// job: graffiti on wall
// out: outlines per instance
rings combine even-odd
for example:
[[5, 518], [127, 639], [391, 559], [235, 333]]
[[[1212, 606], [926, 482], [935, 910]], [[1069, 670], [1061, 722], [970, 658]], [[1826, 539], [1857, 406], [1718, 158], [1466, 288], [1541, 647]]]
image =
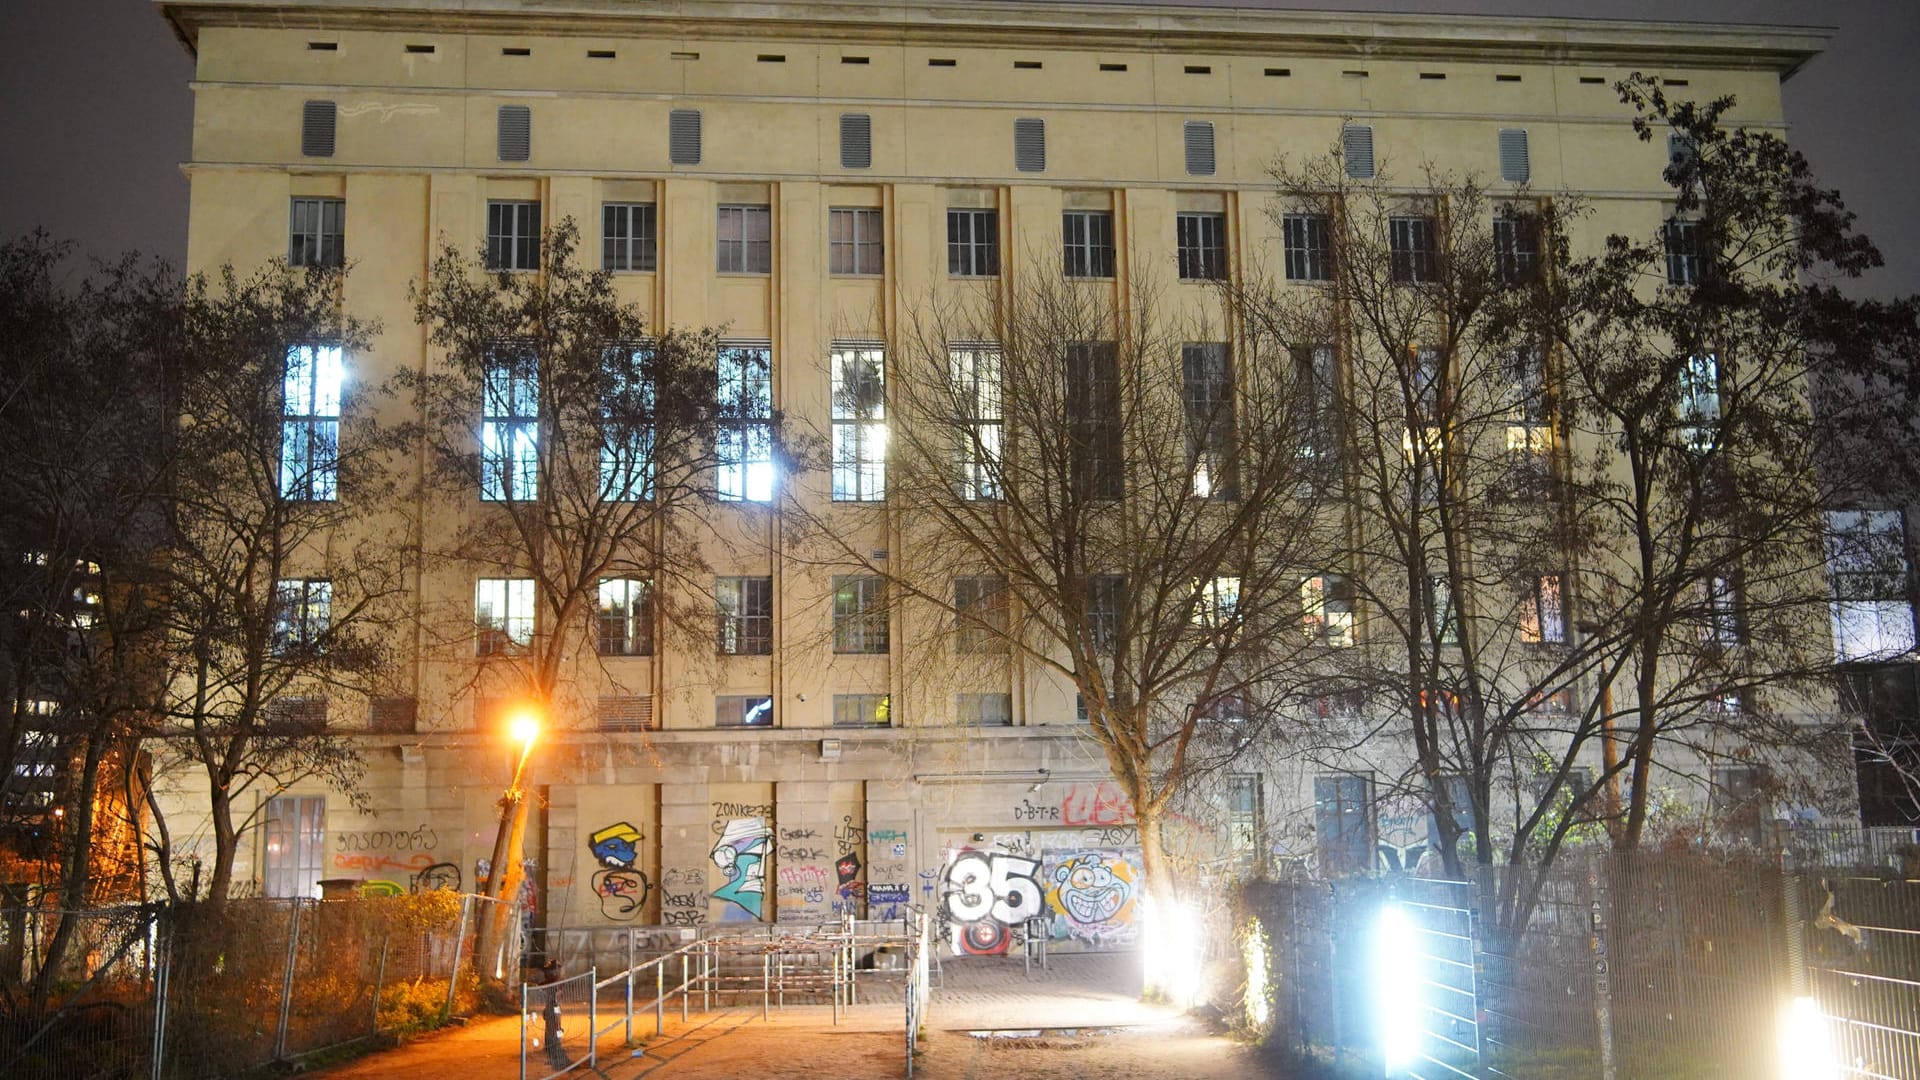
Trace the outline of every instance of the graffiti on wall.
[[771, 832], [764, 816], [729, 818], [716, 824], [719, 834], [710, 851], [711, 860], [721, 873], [724, 882], [711, 893], [712, 897], [734, 905], [723, 913], [723, 920], [737, 910], [756, 921], [764, 917], [766, 854]]
[[1046, 876], [1050, 886], [1045, 899], [1052, 914], [1051, 938], [1077, 940], [1096, 948], [1113, 948], [1133, 943], [1134, 937], [1135, 868], [1124, 855], [1113, 851], [1082, 851], [1065, 856], [1050, 866]]
[[1060, 819], [1063, 824], [1074, 827], [1104, 827], [1128, 825], [1134, 823], [1134, 807], [1129, 797], [1125, 795], [1117, 785], [1107, 781], [1095, 783], [1077, 783], [1070, 786], [1060, 804]]
[[945, 871], [943, 909], [953, 928], [953, 948], [958, 953], [973, 955], [1003, 955], [1011, 942], [1011, 927], [1043, 912], [1043, 892], [1035, 876], [1041, 865], [1037, 860], [1007, 854], [966, 850], [954, 852]]
[[707, 922], [708, 898], [705, 873], [700, 869], [669, 868], [663, 872], [661, 884], [662, 891], [661, 912], [662, 924], [669, 926], [701, 926]]
[[602, 915], [613, 921], [630, 921], [643, 912], [651, 887], [647, 875], [637, 866], [643, 834], [629, 822], [623, 820], [595, 831], [589, 835], [589, 849], [599, 866], [591, 878], [590, 885], [599, 902]]
[[410, 828], [391, 828], [357, 831], [344, 831], [336, 834], [335, 849], [348, 852], [367, 851], [433, 851], [437, 846], [437, 834], [425, 823]]
[[332, 864], [336, 869], [362, 871], [398, 871], [406, 877], [424, 871], [435, 863], [432, 855], [422, 852], [403, 857], [393, 855], [356, 852], [338, 852], [332, 858]]
[[411, 891], [417, 893], [445, 890], [461, 892], [462, 884], [461, 872], [457, 865], [449, 862], [440, 862], [426, 867], [409, 878]]
[[370, 898], [379, 897], [396, 897], [405, 895], [405, 890], [397, 883], [389, 880], [375, 879], [362, 883], [359, 887], [359, 892], [362, 897]]
[[1134, 845], [1098, 845], [1101, 838], [1127, 839], [1135, 835], [1130, 827], [1111, 827], [1007, 833], [992, 836], [983, 850], [964, 844], [947, 849], [946, 866], [936, 873], [940, 914], [948, 925], [942, 935], [957, 955], [997, 955], [1007, 953], [1028, 918], [1041, 917], [1049, 940], [1072, 948], [1111, 949], [1130, 947], [1138, 941], [1135, 920], [1141, 878], [1139, 851]]
[[868, 917], [883, 920], [899, 919], [905, 916], [911, 901], [911, 873], [907, 860], [907, 834], [903, 828], [884, 826], [875, 826], [870, 823], [866, 833], [867, 846], [866, 889]]

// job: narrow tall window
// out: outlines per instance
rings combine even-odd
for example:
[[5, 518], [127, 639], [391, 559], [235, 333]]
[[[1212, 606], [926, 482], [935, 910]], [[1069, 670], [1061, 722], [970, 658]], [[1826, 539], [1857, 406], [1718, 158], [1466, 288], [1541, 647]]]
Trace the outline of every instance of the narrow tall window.
[[476, 581], [475, 620], [477, 631], [476, 655], [485, 656], [505, 653], [516, 647], [524, 648], [532, 643], [535, 625], [533, 580], [528, 578], [481, 578]]
[[1182, 349], [1183, 396], [1187, 423], [1188, 458], [1193, 494], [1201, 498], [1232, 499], [1237, 496], [1236, 465], [1236, 424], [1233, 379], [1227, 346], [1223, 343], [1186, 343]]
[[987, 209], [949, 209], [947, 213], [949, 274], [958, 277], [993, 277], [999, 274], [997, 210]]
[[766, 502], [773, 500], [775, 483], [772, 441], [771, 346], [754, 344], [722, 343], [718, 363], [718, 383], [720, 422], [716, 440], [718, 498], [724, 501]]
[[1295, 432], [1300, 456], [1314, 463], [1313, 475], [1316, 486], [1328, 483], [1336, 476], [1339, 452], [1338, 431], [1336, 352], [1331, 344], [1294, 346], [1291, 351], [1295, 383]]
[[835, 275], [879, 275], [884, 271], [883, 218], [881, 209], [833, 208], [829, 212], [829, 272]]
[[656, 207], [650, 203], [605, 203], [603, 207], [603, 269], [610, 271], [652, 271], [656, 269]]
[[1528, 595], [1523, 598], [1520, 614], [1520, 634], [1522, 642], [1559, 644], [1566, 640], [1560, 574], [1541, 575], [1531, 580]]
[[1083, 499], [1120, 499], [1125, 485], [1122, 464], [1122, 426], [1117, 347], [1113, 342], [1072, 343], [1066, 347], [1066, 399], [1069, 428], [1068, 483], [1073, 493]]
[[276, 582], [272, 634], [273, 651], [278, 654], [317, 649], [330, 626], [331, 581], [324, 579], [283, 579]]
[[1702, 279], [1704, 268], [1703, 232], [1701, 224], [1697, 221], [1673, 218], [1667, 221], [1662, 230], [1662, 236], [1668, 284], [1679, 286], [1697, 285]]
[[955, 412], [960, 497], [970, 499], [997, 499], [1000, 495], [1002, 414], [1001, 354], [997, 347], [981, 343], [958, 343], [948, 346]]
[[263, 892], [270, 897], [316, 898], [322, 873], [326, 833], [325, 796], [280, 796], [269, 799], [265, 811], [265, 856], [262, 879]]
[[877, 345], [835, 344], [831, 353], [832, 498], [837, 501], [882, 501], [885, 497], [887, 430], [884, 351]]
[[1096, 654], [1112, 655], [1120, 645], [1126, 606], [1125, 578], [1120, 575], [1093, 575], [1087, 579], [1086, 616], [1088, 644]]
[[643, 580], [627, 578], [601, 579], [598, 587], [597, 610], [597, 638], [599, 654], [605, 656], [642, 656], [651, 654], [653, 647], [652, 608], [649, 583]]
[[1833, 593], [1831, 619], [1836, 659], [1841, 662], [1891, 659], [1916, 648], [1914, 613], [1909, 598], [1909, 564], [1902, 518], [1899, 510], [1845, 510], [1826, 513], [1827, 560]]
[[1310, 643], [1339, 648], [1351, 647], [1355, 642], [1356, 623], [1352, 587], [1348, 579], [1339, 575], [1322, 574], [1305, 578], [1301, 587], [1302, 630]]
[[1227, 777], [1228, 842], [1230, 855], [1244, 873], [1256, 870], [1261, 859], [1262, 814], [1261, 779], [1257, 774], [1235, 774]]
[[337, 497], [338, 471], [338, 446], [344, 364], [341, 346], [308, 344], [288, 348], [283, 389], [279, 490], [284, 498], [302, 501], [331, 501]]
[[742, 273], [765, 274], [771, 272], [771, 213], [769, 205], [722, 205], [717, 208], [717, 271], [723, 273]]
[[716, 579], [715, 591], [717, 622], [716, 652], [723, 655], [770, 655], [772, 651], [772, 579], [768, 577], [722, 577]]
[[1441, 645], [1456, 645], [1459, 641], [1459, 621], [1451, 579], [1442, 573], [1427, 576], [1426, 604], [1427, 628], [1431, 640]]
[[995, 654], [1008, 652], [1008, 596], [1005, 579], [994, 574], [954, 577], [954, 602], [956, 625], [955, 649], [964, 654]]
[[1220, 213], [1182, 212], [1176, 215], [1176, 235], [1179, 277], [1183, 280], [1224, 280], [1227, 275], [1226, 216]]
[[1543, 350], [1536, 345], [1513, 350], [1505, 359], [1505, 379], [1508, 404], [1507, 448], [1511, 454], [1522, 455], [1531, 466], [1542, 467], [1552, 445], [1552, 437]]
[[1530, 213], [1504, 212], [1493, 221], [1493, 248], [1496, 276], [1504, 285], [1517, 286], [1531, 280], [1539, 269], [1539, 219]]
[[1721, 416], [1720, 371], [1716, 353], [1700, 353], [1687, 356], [1680, 371], [1678, 409], [1681, 419], [1681, 436], [1686, 449], [1696, 452], [1706, 451], [1716, 443]]
[[1737, 578], [1731, 575], [1715, 575], [1707, 578], [1701, 585], [1702, 613], [1702, 640], [1709, 647], [1721, 649], [1736, 647], [1742, 643], [1743, 635]]
[[1063, 259], [1065, 276], [1071, 278], [1112, 278], [1115, 272], [1115, 253], [1112, 215], [1110, 211], [1064, 211], [1063, 216]]
[[1327, 214], [1285, 214], [1282, 224], [1285, 277], [1291, 281], [1325, 281], [1332, 277], [1332, 267], [1330, 242], [1331, 224]]
[[502, 343], [489, 354], [484, 374], [481, 435], [481, 498], [488, 501], [531, 501], [539, 498], [540, 438], [540, 413], [537, 359], [530, 351]]
[[1314, 778], [1315, 836], [1320, 873], [1328, 878], [1368, 873], [1374, 866], [1376, 845], [1373, 824], [1373, 786], [1371, 775], [1323, 775]]
[[290, 229], [288, 263], [293, 266], [338, 267], [344, 265], [344, 224], [345, 200], [336, 198], [292, 198], [290, 209]]
[[495, 201], [487, 203], [486, 267], [491, 270], [518, 271], [531, 271], [540, 269], [541, 251], [541, 205], [534, 201]]
[[889, 646], [889, 624], [883, 579], [876, 576], [835, 576], [833, 580], [833, 618], [834, 652], [841, 654], [885, 654]]
[[601, 498], [608, 501], [649, 501], [653, 498], [655, 443], [654, 436], [655, 396], [651, 377], [651, 348], [644, 345], [618, 345], [605, 350], [600, 422]]
[[1434, 220], [1425, 216], [1394, 216], [1389, 218], [1390, 266], [1391, 279], [1397, 283], [1428, 283], [1437, 279]]

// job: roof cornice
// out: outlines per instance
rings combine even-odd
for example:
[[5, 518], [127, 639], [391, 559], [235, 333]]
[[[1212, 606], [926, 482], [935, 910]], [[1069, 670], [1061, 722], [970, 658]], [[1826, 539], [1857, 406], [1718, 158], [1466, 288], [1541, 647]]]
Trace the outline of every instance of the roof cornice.
[[1823, 49], [1833, 33], [1831, 28], [1532, 17], [1281, 11], [1249, 7], [1052, 2], [988, 3], [901, 3], [888, 0], [305, 0], [154, 0], [187, 49], [195, 51], [201, 28], [230, 26], [580, 36], [737, 39], [775, 35], [788, 39], [955, 47], [1021, 45], [1054, 49], [1151, 50], [1424, 60], [1439, 59], [1775, 70], [1784, 78]]

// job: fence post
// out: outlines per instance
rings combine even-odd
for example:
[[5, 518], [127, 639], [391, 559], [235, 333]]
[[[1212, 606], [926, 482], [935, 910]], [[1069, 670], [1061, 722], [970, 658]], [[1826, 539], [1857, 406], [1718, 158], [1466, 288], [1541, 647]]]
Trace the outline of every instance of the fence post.
[[1790, 996], [1796, 998], [1810, 994], [1806, 959], [1807, 927], [1800, 878], [1794, 871], [1789, 849], [1789, 833], [1785, 823], [1775, 822], [1775, 840], [1780, 870], [1781, 910], [1786, 938], [1786, 958]]
[[170, 975], [170, 957], [173, 946], [171, 924], [167, 917], [172, 909], [161, 907], [155, 910], [156, 938], [154, 1012], [151, 1048], [150, 1080], [162, 1080], [164, 1069], [165, 1032], [167, 1021]]
[[291, 996], [295, 979], [297, 960], [298, 937], [302, 900], [297, 897], [291, 901], [288, 938], [281, 999], [278, 1014], [278, 1024], [273, 1057], [275, 1061], [284, 1059], [290, 1016]]
[[519, 1074], [520, 1080], [526, 1080], [527, 1075], [528, 1015], [528, 987], [523, 981], [520, 987], [520, 1035], [519, 1058]]
[[1588, 878], [1590, 890], [1590, 947], [1592, 959], [1595, 1018], [1601, 1065], [1600, 1080], [1615, 1080], [1615, 1069], [1610, 970], [1607, 929], [1610, 877], [1606, 852], [1596, 852], [1588, 859]]
[[444, 1018], [451, 1018], [455, 1006], [457, 982], [459, 975], [465, 937], [473, 904], [473, 897], [469, 895], [462, 897], [461, 911], [452, 963], [449, 973], [449, 983], [444, 1010]]
[[633, 930], [628, 927], [627, 934], [628, 951], [625, 984], [626, 1001], [625, 1006], [625, 1019], [626, 1041], [630, 1047], [633, 1042], [633, 1003], [636, 953]]
[[377, 974], [373, 993], [372, 1014], [372, 1030], [376, 1035], [379, 1029], [380, 1009], [380, 998], [384, 980], [384, 974], [387, 962], [390, 934], [383, 937]]
[[587, 1031], [588, 1045], [588, 1070], [597, 1072], [597, 1001], [598, 993], [597, 966], [590, 966], [587, 983], [589, 994], [589, 1023]]

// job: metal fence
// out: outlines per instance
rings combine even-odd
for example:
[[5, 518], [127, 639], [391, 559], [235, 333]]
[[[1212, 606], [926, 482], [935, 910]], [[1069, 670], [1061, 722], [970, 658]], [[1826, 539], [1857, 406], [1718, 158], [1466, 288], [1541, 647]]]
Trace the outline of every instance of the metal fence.
[[[155, 1027], [156, 938], [161, 909], [153, 906], [128, 906], [78, 912], [40, 909], [0, 909], [0, 1075], [28, 1080], [65, 1080], [70, 1077], [143, 1077], [150, 1071]], [[48, 945], [63, 926], [70, 940], [57, 969], [47, 970]]]

